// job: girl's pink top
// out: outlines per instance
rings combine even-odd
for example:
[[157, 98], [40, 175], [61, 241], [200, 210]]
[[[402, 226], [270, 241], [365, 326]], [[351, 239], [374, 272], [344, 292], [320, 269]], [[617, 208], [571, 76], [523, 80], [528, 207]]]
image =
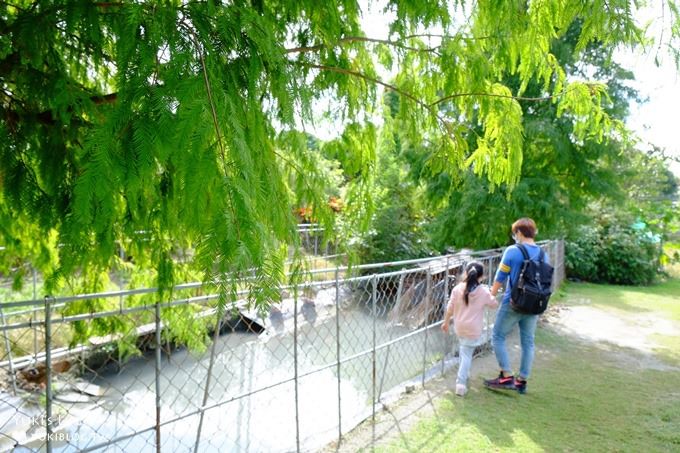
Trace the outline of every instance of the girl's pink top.
[[463, 282], [455, 286], [452, 291], [449, 303], [447, 309], [453, 308], [454, 329], [457, 336], [463, 338], [475, 340], [481, 336], [483, 325], [483, 317], [485, 307], [494, 308], [498, 307], [498, 302], [491, 294], [489, 288], [485, 285], [478, 285], [468, 296], [468, 305], [465, 304], [464, 295], [466, 284]]

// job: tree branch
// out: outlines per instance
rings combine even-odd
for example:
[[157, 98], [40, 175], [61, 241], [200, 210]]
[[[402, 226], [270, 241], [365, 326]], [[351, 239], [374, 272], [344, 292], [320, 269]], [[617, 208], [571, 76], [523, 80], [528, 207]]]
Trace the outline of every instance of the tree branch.
[[[347, 37], [337, 40], [336, 44], [341, 44], [353, 42], [363, 42], [376, 43], [388, 45], [406, 50], [421, 52], [431, 52], [440, 55], [436, 50], [441, 46], [437, 46], [428, 48], [421, 48], [405, 45], [397, 41], [357, 36], [355, 37]], [[285, 49], [285, 53], [301, 53], [317, 51], [330, 46], [326, 44], [318, 44], [320, 45], [298, 47]]]
[[117, 93], [111, 93], [106, 95], [98, 96], [94, 96], [90, 97], [90, 100], [97, 105], [109, 104], [114, 103], [117, 101]]
[[530, 97], [506, 95], [491, 93], [459, 93], [446, 96], [428, 105], [433, 107], [439, 104], [458, 97], [492, 97], [512, 99], [520, 101], [532, 101], [534, 102], [550, 100], [557, 98], [569, 92], [569, 91], [574, 89], [570, 88], [559, 93], [541, 97]]
[[200, 61], [209, 104], [211, 109], [211, 113], [217, 138], [218, 145], [222, 160], [226, 172], [226, 155], [217, 116], [216, 108], [212, 94], [211, 86], [208, 75], [202, 48], [193, 28], [183, 21], [179, 24], [189, 32], [195, 47]]
[[[184, 21], [180, 21], [180, 25], [187, 30], [193, 42], [199, 57], [206, 89], [215, 131], [222, 162], [223, 170], [226, 179], [228, 175], [228, 166], [226, 158], [226, 153], [219, 125], [215, 103], [212, 94], [212, 90], [203, 53], [203, 49], [193, 27], [188, 24]], [[236, 210], [234, 206], [233, 195], [228, 193], [229, 206], [234, 220], [233, 224], [236, 228], [237, 238], [241, 238], [240, 226], [237, 220]]]
[[396, 92], [406, 97], [422, 107], [426, 108], [427, 110], [431, 110], [430, 105], [424, 102], [413, 94], [403, 90], [394, 85], [373, 77], [367, 75], [360, 72], [338, 67], [308, 63], [297, 62], [296, 64], [299, 64], [310, 68], [334, 72], [354, 76], [376, 84]]
[[[437, 38], [441, 39], [450, 38], [454, 38], [454, 36], [450, 35], [438, 34], [432, 34], [427, 33], [423, 34], [415, 34], [409, 35], [404, 37], [404, 39], [427, 38]], [[486, 39], [499, 38], [504, 37], [501, 35], [492, 35], [477, 37], [469, 37], [458, 35], [455, 38], [463, 40], [467, 41], [486, 40]]]
[[360, 72], [338, 67], [299, 62], [290, 62], [316, 69], [330, 71], [357, 77], [384, 87], [397, 93], [407, 98], [426, 110], [438, 120], [440, 126], [446, 135], [452, 135], [450, 124], [432, 107], [435, 107], [425, 102], [413, 94], [402, 89], [392, 84], [387, 83], [379, 79], [367, 75]]
[[4, 5], [9, 6], [15, 8], [20, 11], [24, 11], [25, 9], [18, 5], [11, 2], [5, 1], [0, 1], [0, 5]]
[[[18, 122], [22, 116], [26, 115], [34, 117], [39, 123], [49, 126], [53, 126], [57, 122], [54, 117], [51, 110], [46, 110], [38, 112], [30, 111], [18, 98], [8, 96], [5, 92], [6, 96], [10, 98], [21, 107], [24, 113], [21, 114], [17, 111], [13, 109], [6, 109], [5, 114], [8, 121]], [[102, 105], [115, 103], [117, 99], [117, 93], [113, 93], [105, 95], [90, 97], [90, 100], [96, 105]], [[72, 106], [67, 109], [72, 112]]]
[[122, 2], [95, 2], [92, 6], [103, 8], [116, 7], [120, 6], [124, 6], [126, 5]]

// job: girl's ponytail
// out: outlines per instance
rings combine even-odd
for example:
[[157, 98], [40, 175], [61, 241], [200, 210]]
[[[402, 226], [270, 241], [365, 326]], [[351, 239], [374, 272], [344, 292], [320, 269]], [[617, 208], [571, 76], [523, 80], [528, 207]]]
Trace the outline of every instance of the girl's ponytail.
[[479, 285], [478, 278], [484, 274], [484, 268], [482, 264], [478, 262], [474, 261], [468, 264], [466, 268], [466, 276], [465, 281], [466, 285], [464, 293], [464, 298], [466, 306], [469, 303], [468, 298], [469, 293], [473, 291]]

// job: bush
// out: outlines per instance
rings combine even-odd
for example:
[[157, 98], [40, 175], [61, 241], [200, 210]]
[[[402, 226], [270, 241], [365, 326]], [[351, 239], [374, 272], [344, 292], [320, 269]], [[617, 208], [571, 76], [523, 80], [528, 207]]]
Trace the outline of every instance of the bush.
[[568, 276], [588, 281], [605, 283], [635, 285], [649, 284], [653, 282], [658, 273], [661, 252], [661, 248], [656, 240], [646, 232], [634, 229], [620, 222], [593, 226], [585, 226], [580, 228], [576, 237], [566, 242], [566, 266]]
[[598, 263], [598, 244], [600, 236], [598, 229], [592, 226], [583, 226], [578, 232], [575, 239], [566, 241], [565, 254], [565, 261], [567, 272], [570, 277], [575, 277], [584, 280], [593, 280], [593, 276], [597, 275]]

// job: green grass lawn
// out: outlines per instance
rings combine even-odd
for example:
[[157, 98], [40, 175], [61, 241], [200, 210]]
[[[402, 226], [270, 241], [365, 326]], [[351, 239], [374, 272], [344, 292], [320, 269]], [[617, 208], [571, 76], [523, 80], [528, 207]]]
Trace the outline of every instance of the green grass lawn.
[[562, 292], [565, 293], [555, 300], [558, 303], [571, 304], [580, 300], [585, 300], [597, 307], [622, 312], [629, 312], [630, 314], [656, 312], [676, 321], [680, 321], [680, 278], [674, 278], [655, 285], [635, 287], [611, 285], [602, 285], [582, 283], [577, 284], [568, 283]]
[[[376, 450], [381, 451], [461, 452], [482, 451], [654, 452], [680, 451], [680, 356], [673, 354], [659, 354], [655, 359], [664, 366], [645, 370], [636, 360], [641, 351], [579, 340], [564, 335], [550, 328], [540, 328], [537, 333], [537, 357], [528, 395], [521, 396], [513, 392], [497, 392], [481, 389], [461, 399], [447, 392], [439, 404], [436, 417], [424, 419], [392, 444]], [[676, 279], [652, 287], [636, 288], [583, 284], [569, 284], [557, 302], [564, 305], [589, 303], [610, 313], [618, 312], [632, 317], [639, 313], [651, 313], [680, 324], [680, 280]], [[663, 345], [673, 345], [679, 338], [658, 336]]]

